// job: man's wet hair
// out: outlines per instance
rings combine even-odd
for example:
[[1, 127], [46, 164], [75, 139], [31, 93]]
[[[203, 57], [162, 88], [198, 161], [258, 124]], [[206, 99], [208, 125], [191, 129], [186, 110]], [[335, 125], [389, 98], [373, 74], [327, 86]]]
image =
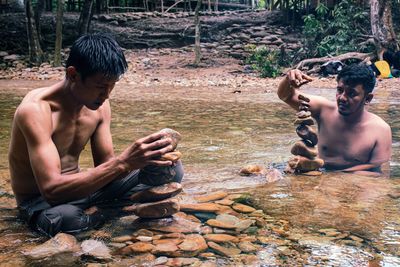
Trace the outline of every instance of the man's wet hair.
[[79, 74], [80, 74], [83, 82], [88, 77], [95, 74], [100, 73], [107, 77], [114, 78], [118, 78], [125, 73], [128, 67], [125, 57], [121, 48], [117, 42], [109, 35], [105, 34], [88, 34], [80, 37], [74, 42], [71, 48], [69, 56], [66, 63], [66, 67], [74, 66]]
[[337, 77], [337, 81], [341, 80], [345, 85], [352, 86], [362, 85], [364, 90], [366, 94], [371, 93], [375, 87], [376, 81], [375, 75], [371, 68], [365, 64], [352, 64], [344, 67], [340, 72]]

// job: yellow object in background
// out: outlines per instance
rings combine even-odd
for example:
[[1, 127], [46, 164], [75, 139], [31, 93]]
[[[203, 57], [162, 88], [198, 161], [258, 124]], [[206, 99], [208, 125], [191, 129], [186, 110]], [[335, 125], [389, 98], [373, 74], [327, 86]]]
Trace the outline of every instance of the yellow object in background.
[[377, 77], [380, 78], [392, 78], [390, 67], [388, 63], [389, 62], [387, 62], [383, 60], [379, 60], [381, 61], [376, 61], [374, 64], [379, 71], [380, 73], [381, 74]]

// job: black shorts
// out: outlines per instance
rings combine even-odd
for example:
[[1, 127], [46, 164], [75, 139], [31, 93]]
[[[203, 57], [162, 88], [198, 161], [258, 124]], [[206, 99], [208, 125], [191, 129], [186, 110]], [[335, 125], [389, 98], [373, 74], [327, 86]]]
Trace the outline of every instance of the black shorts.
[[[76, 233], [93, 228], [104, 222], [104, 217], [100, 214], [87, 215], [84, 211], [86, 209], [93, 206], [103, 207], [101, 206], [112, 207], [123, 206], [131, 204], [128, 197], [135, 192], [144, 190], [149, 188], [153, 185], [147, 185], [140, 182], [150, 180], [148, 176], [151, 176], [151, 180], [156, 180], [161, 184], [168, 182], [181, 182], [183, 175], [183, 168], [180, 161], [176, 165], [169, 167], [163, 167], [161, 172], [155, 173], [136, 170], [131, 172], [124, 177], [115, 180], [104, 187], [85, 198], [61, 204], [56, 206], [52, 206], [41, 196], [22, 202], [19, 206], [20, 216], [34, 229], [48, 236], [54, 236], [59, 232], [72, 233]], [[160, 166], [155, 168], [160, 171]]]

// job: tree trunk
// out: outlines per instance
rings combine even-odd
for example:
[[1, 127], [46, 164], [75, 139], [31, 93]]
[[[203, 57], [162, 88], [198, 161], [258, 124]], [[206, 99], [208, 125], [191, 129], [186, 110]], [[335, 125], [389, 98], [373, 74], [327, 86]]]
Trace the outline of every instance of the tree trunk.
[[38, 0], [35, 10], [34, 19], [35, 17], [36, 28], [39, 38], [40, 43], [42, 41], [41, 36], [41, 16], [44, 10], [45, 6], [45, 0]]
[[218, 0], [215, 0], [214, 5], [214, 11], [218, 11]]
[[31, 0], [25, 0], [25, 10], [27, 21], [26, 20], [27, 31], [29, 50], [29, 57], [31, 62], [38, 65], [42, 63], [43, 57], [43, 52], [40, 45], [40, 39], [38, 34], [36, 25], [33, 12], [32, 4]]
[[57, 8], [56, 27], [56, 39], [55, 43], [54, 60], [54, 66], [61, 66], [61, 59], [62, 39], [62, 28], [63, 16], [64, 0], [58, 0], [57, 3]]
[[197, 0], [197, 4], [196, 6], [194, 19], [195, 29], [195, 60], [194, 65], [198, 65], [200, 63], [201, 57], [200, 38], [200, 24], [199, 11], [201, 6], [202, 0]]
[[78, 23], [78, 35], [80, 36], [84, 34], [88, 33], [89, 28], [91, 19], [92, 17], [92, 12], [93, 0], [85, 0], [84, 5], [79, 18]]
[[370, 0], [370, 9], [371, 27], [372, 33], [374, 37], [376, 46], [378, 53], [383, 49], [391, 49], [396, 50], [399, 48], [398, 43], [396, 39], [396, 35], [393, 28], [392, 13], [392, 8], [390, 0]]

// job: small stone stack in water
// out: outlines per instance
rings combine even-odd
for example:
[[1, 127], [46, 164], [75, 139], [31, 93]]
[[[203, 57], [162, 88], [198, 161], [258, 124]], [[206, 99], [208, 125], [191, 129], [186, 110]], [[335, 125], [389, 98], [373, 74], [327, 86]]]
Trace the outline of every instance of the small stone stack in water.
[[[182, 185], [171, 180], [176, 174], [174, 167], [164, 167], [149, 165], [142, 169], [139, 175], [139, 182], [143, 184], [149, 185], [154, 187], [132, 194], [130, 198], [136, 204], [124, 208], [125, 211], [131, 212], [141, 218], [152, 219], [163, 218], [168, 217], [180, 211], [180, 206], [177, 200], [172, 198], [182, 191]], [[166, 135], [162, 138], [170, 138], [172, 141], [172, 151], [165, 154], [160, 157], [161, 160], [176, 162], [180, 159], [182, 155], [179, 151], [175, 151], [178, 144], [181, 139], [180, 133], [169, 128], [165, 128], [160, 131]]]
[[310, 99], [300, 94], [298, 98], [300, 100], [299, 111], [300, 112], [296, 113], [297, 117], [294, 123], [297, 126], [296, 131], [297, 134], [302, 140], [297, 141], [293, 147], [292, 146], [291, 153], [296, 156], [289, 160], [287, 169], [285, 171], [293, 173], [295, 172], [313, 175], [317, 175], [321, 174], [318, 170], [323, 166], [324, 162], [322, 159], [318, 158], [318, 151], [316, 147], [318, 140], [315, 130], [310, 126], [314, 125], [314, 121], [311, 116], [311, 112], [309, 111], [310, 103], [309, 105]]
[[[174, 182], [171, 180], [176, 174], [174, 168], [163, 167], [152, 165], [148, 165], [141, 170], [141, 174], [139, 176], [139, 182], [143, 184], [154, 186], [162, 185], [167, 183]], [[166, 134], [164, 138], [169, 138], [172, 140], [172, 144], [173, 150], [161, 156], [161, 160], [171, 161], [175, 163], [181, 158], [182, 154], [178, 151], [176, 151], [178, 144], [181, 139], [180, 133], [176, 131], [169, 128], [165, 128], [159, 131]]]

